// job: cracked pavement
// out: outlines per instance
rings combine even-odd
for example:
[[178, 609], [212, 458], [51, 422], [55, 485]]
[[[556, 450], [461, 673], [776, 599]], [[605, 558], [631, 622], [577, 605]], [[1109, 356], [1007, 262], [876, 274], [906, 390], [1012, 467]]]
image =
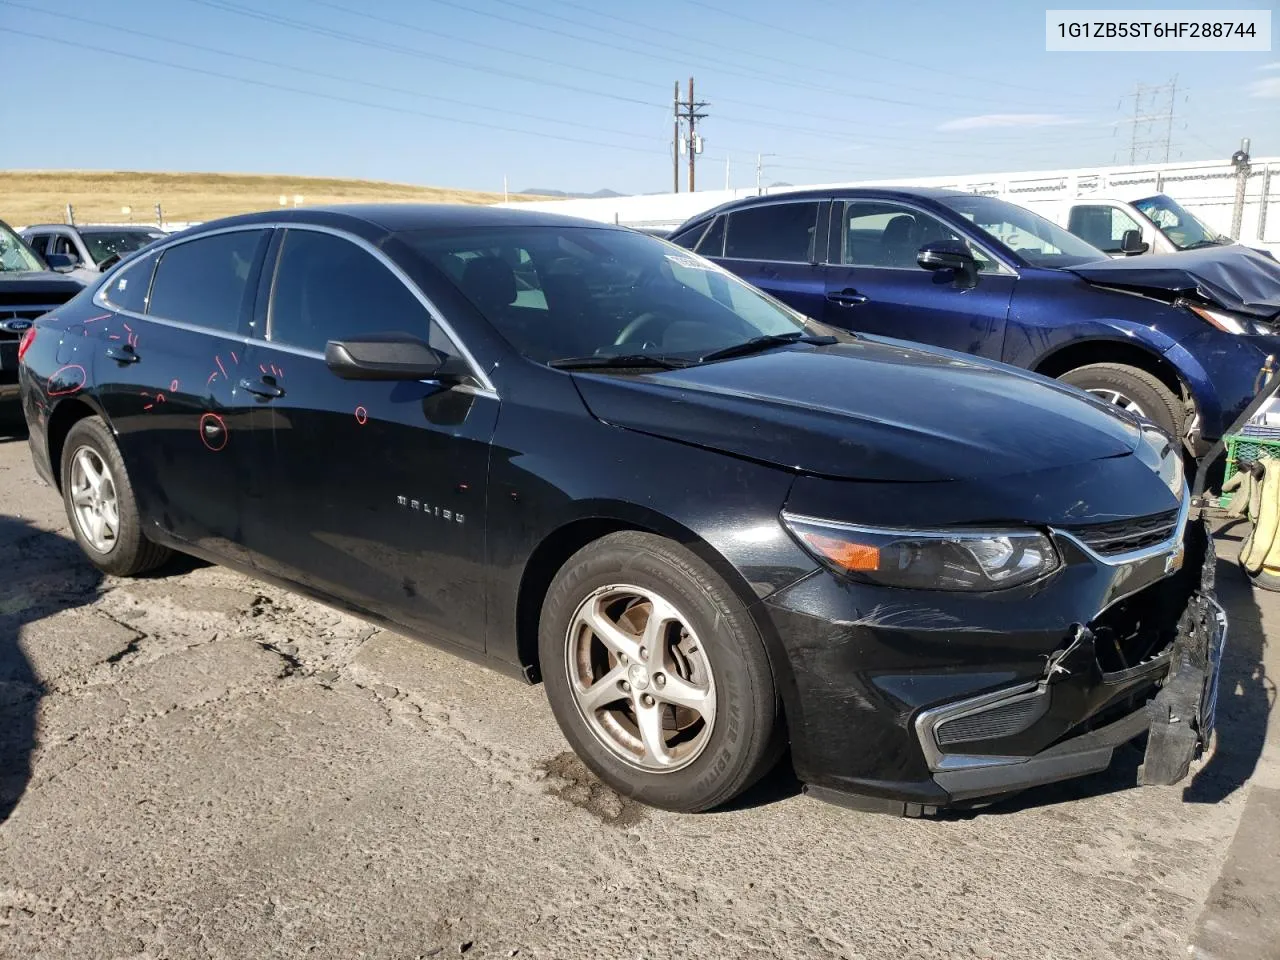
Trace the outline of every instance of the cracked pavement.
[[1276, 817], [1280, 780], [1274, 678], [1280, 668], [1263, 632], [1280, 624], [1279, 598], [1252, 594], [1231, 565], [1221, 564], [1222, 593], [1234, 621], [1219, 710], [1221, 745], [1188, 785], [1133, 788], [1139, 753], [1129, 748], [1107, 774], [1022, 795], [987, 812], [916, 821], [856, 812], [805, 798], [782, 770], [732, 810], [689, 817], [640, 808], [597, 783], [569, 753], [541, 693], [422, 644], [218, 567], [180, 560], [150, 578], [128, 581], [98, 575], [71, 541], [58, 495], [35, 481], [24, 442], [0, 442], [0, 956], [57, 958], [490, 957], [589, 958], [1107, 958], [1275, 956], [1276, 832], [1249, 811]]

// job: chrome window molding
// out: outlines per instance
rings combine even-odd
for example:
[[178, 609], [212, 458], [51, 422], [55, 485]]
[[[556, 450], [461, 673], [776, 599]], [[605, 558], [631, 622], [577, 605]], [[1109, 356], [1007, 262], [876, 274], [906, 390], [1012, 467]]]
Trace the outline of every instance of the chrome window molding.
[[[435, 304], [425, 295], [400, 267], [382, 251], [365, 239], [342, 229], [322, 225], [273, 221], [241, 224], [204, 231], [194, 235], [176, 238], [151, 249], [147, 253], [161, 255], [173, 247], [208, 237], [229, 233], [278, 229], [285, 230], [296, 229], [329, 234], [353, 243], [370, 254], [399, 280], [422, 306], [432, 322], [436, 323], [468, 365], [479, 386], [469, 391], [477, 395], [498, 399], [498, 394], [491, 380]], [[324, 360], [323, 352], [276, 342], [269, 339], [270, 319], [268, 315], [266, 337], [247, 336], [234, 332], [220, 331], [177, 320], [126, 310], [111, 303], [104, 294], [115, 276], [134, 265], [134, 261], [127, 261], [109, 273], [93, 296], [92, 302], [97, 306], [115, 313], [188, 331], [216, 335], [248, 345], [257, 344], [301, 356]], [[271, 288], [274, 294], [274, 275]]]

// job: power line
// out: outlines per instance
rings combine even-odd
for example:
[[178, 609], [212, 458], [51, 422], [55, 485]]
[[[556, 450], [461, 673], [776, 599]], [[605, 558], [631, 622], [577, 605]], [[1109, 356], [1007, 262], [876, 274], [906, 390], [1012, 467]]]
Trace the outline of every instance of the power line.
[[[687, 34], [598, 10], [588, 4], [569, 0], [558, 0], [560, 5], [578, 9], [597, 17], [620, 23], [631, 28], [638, 28], [668, 38], [684, 39]], [[859, 84], [867, 83], [891, 86], [897, 90], [905, 90], [936, 95], [936, 88], [917, 86], [902, 83], [897, 77], [891, 80], [878, 80], [874, 78], [859, 77]], [[753, 61], [763, 60], [779, 64], [793, 70], [812, 71], [813, 64], [784, 59], [772, 54], [754, 53], [746, 51]], [[577, 24], [578, 21], [548, 13], [539, 8], [509, 0], [494, 0], [502, 4], [534, 12], [541, 16]], [[965, 90], [965, 101], [983, 101], [994, 103], [1007, 104], [1009, 100]], [[578, 24], [585, 28], [615, 36], [630, 37], [628, 34], [588, 24]], [[848, 90], [834, 90], [835, 94], [848, 96]], [[694, 56], [702, 56], [707, 63], [716, 63], [707, 59], [701, 51]], [[752, 65], [736, 65], [740, 68], [757, 69]]]
[[[794, 30], [780, 23], [761, 20], [702, 0], [686, 0], [684, 1], [728, 17], [763, 27], [771, 31], [785, 33], [807, 41], [835, 47], [845, 54], [873, 58], [943, 75], [990, 85], [1008, 86], [1024, 91], [1032, 91], [1025, 85], [1012, 82], [979, 77], [941, 68], [928, 64], [861, 49], [854, 49], [825, 37], [808, 34]], [[1046, 95], [1062, 97], [1061, 91], [1046, 91]]]
[[[194, 3], [225, 12], [363, 46], [446, 63], [476, 72], [493, 74], [628, 103], [656, 107], [654, 103], [605, 91], [483, 66], [427, 52], [417, 48], [404, 46], [298, 19], [262, 13], [225, 0], [188, 0]], [[767, 128], [831, 139], [833, 131], [726, 114], [720, 114], [721, 119]], [[406, 22], [353, 10], [324, 0], [311, 0], [311, 2], [341, 10], [391, 25], [430, 34], [436, 32]], [[897, 138], [863, 132], [858, 134], [859, 139], [893, 142], [917, 142], [916, 138]], [[717, 98], [724, 102], [740, 104], [754, 109], [777, 110], [765, 105], [733, 98]], [[514, 56], [530, 56], [524, 53], [490, 44], [482, 45]], [[815, 118], [837, 123], [853, 123], [847, 118], [836, 118], [814, 114]], [[446, 6], [467, 9], [447, 0], [428, 0]], [[491, 14], [499, 19], [525, 26], [532, 26], [495, 14]], [[600, 71], [587, 71], [617, 79], [618, 75]], [[621, 78], [633, 83], [635, 78]]]
[[[450, 103], [468, 108], [520, 117], [526, 119], [581, 128], [580, 120], [567, 120], [466, 101], [430, 93], [315, 70], [138, 30], [99, 20], [37, 8], [29, 8], [9, 0], [0, 0], [0, 5], [16, 7], [49, 16], [128, 34], [152, 41], [162, 42], [296, 73], [437, 102]], [[633, 130], [594, 126], [592, 130], [633, 138], [655, 141], [662, 139], [655, 135], [638, 134]]]
[[541, 78], [493, 67], [481, 67], [467, 61], [443, 56], [416, 48], [381, 41], [303, 21], [262, 13], [218, 0], [188, 0], [206, 7], [359, 45], [443, 63], [465, 69], [558, 88], [651, 108], [660, 107], [655, 102]]
[[101, 53], [145, 63], [265, 88], [390, 112], [511, 133], [543, 139], [590, 145], [651, 155], [654, 151], [639, 147], [522, 129], [466, 118], [451, 117], [393, 105], [360, 100], [335, 94], [330, 94], [206, 69], [63, 39], [0, 25], [0, 32], [8, 33], [79, 49]]

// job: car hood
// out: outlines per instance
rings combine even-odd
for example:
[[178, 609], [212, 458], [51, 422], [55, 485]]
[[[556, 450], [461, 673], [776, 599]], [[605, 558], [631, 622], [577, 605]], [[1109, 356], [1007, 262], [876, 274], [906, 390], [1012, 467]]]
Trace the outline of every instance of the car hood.
[[68, 301], [84, 289], [84, 284], [58, 273], [50, 271], [34, 271], [14, 272], [0, 271], [0, 305], [21, 305], [33, 303], [60, 303]]
[[856, 342], [821, 347], [793, 346], [742, 358], [643, 375], [574, 373], [582, 397], [594, 417], [613, 425], [810, 474], [841, 479], [927, 481], [1005, 476], [1130, 454], [1140, 435], [1134, 423], [1098, 401], [1036, 375], [956, 353], [922, 350], [902, 342], [861, 337]]
[[1272, 321], [1280, 319], [1280, 263], [1260, 252], [1239, 244], [1193, 250], [1169, 254], [1146, 255], [1088, 263], [1066, 269], [1094, 284], [1130, 290], [1167, 299], [1177, 296], [1195, 297], [1230, 311]]

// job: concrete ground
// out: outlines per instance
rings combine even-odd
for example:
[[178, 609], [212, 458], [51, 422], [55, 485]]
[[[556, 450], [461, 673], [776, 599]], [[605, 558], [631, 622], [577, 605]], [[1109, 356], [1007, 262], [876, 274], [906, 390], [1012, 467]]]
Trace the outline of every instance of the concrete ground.
[[654, 958], [1137, 958], [1194, 956], [1238, 960], [1280, 956], [1280, 732], [1273, 706], [1280, 658], [1264, 636], [1280, 632], [1280, 597], [1251, 591], [1230, 563], [1221, 563], [1221, 592], [1233, 622], [1222, 687], [1219, 750], [1177, 788], [1133, 788], [1138, 752], [1127, 748], [1107, 775], [1028, 793], [986, 812], [920, 822], [854, 812], [808, 799], [780, 772], [731, 811], [687, 817], [635, 807], [595, 782], [568, 752], [539, 688], [527, 687], [273, 587], [192, 560], [136, 582], [101, 577], [83, 559], [68, 533], [59, 497], [34, 479], [24, 442], [0, 442], [0, 957], [109, 958], [431, 957]]

